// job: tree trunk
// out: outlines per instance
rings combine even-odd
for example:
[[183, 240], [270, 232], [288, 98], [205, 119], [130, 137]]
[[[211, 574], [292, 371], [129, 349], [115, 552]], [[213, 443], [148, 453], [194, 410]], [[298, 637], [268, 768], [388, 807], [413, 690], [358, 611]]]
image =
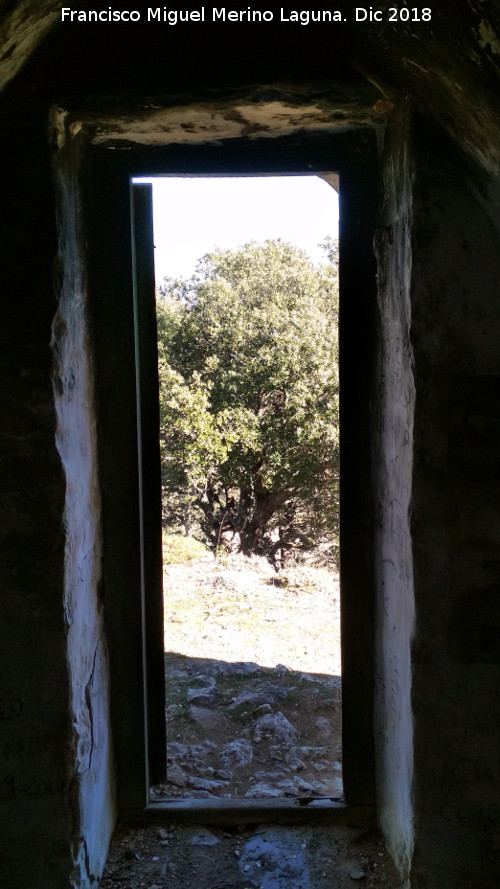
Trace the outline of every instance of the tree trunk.
[[253, 499], [254, 503], [252, 514], [245, 522], [240, 532], [241, 542], [241, 552], [245, 555], [267, 555], [267, 548], [265, 534], [268, 524], [273, 515], [286, 503], [290, 496], [290, 490], [286, 489], [276, 492], [269, 492], [264, 489], [256, 492]]

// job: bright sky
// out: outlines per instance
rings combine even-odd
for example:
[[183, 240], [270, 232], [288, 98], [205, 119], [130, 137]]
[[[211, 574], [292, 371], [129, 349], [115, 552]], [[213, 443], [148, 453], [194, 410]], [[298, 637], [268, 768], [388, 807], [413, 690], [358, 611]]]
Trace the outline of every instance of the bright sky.
[[153, 181], [154, 230], [156, 275], [158, 283], [165, 277], [188, 277], [194, 272], [197, 260], [215, 247], [230, 248], [240, 246], [252, 240], [262, 242], [268, 239], [281, 238], [305, 249], [314, 261], [321, 261], [325, 254], [318, 246], [328, 236], [338, 237], [338, 197], [334, 189], [322, 179], [312, 176], [201, 178], [174, 177], [150, 179], [134, 179], [140, 182]]

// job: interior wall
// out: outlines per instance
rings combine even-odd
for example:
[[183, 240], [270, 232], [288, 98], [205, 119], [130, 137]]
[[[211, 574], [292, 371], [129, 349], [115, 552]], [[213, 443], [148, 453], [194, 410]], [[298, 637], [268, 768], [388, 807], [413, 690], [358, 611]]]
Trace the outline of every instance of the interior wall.
[[412, 368], [410, 287], [412, 263], [411, 238], [412, 208], [412, 179], [409, 120], [403, 110], [394, 118], [386, 134], [381, 158], [379, 215], [374, 244], [378, 267], [377, 366], [373, 383], [373, 479], [375, 506], [375, 577], [376, 591], [375, 622], [376, 651], [375, 676], [375, 727], [377, 806], [379, 821], [394, 859], [403, 878], [408, 877], [413, 851], [413, 817], [412, 794], [413, 762], [413, 732], [411, 702], [411, 665], [410, 648], [414, 625], [413, 569], [409, 519], [412, 484], [412, 449], [415, 391]]
[[413, 545], [416, 610], [416, 633], [413, 651], [415, 853], [411, 878], [414, 889], [488, 889], [500, 883], [500, 777], [498, 753], [498, 692], [500, 676], [500, 471], [500, 300], [500, 255], [498, 249], [498, 207], [481, 205], [472, 193], [467, 168], [444, 138], [419, 122], [414, 201], [412, 296], [412, 343], [415, 360], [416, 400], [414, 431], [414, 468], [411, 530]]
[[51, 325], [57, 307], [53, 276], [57, 248], [51, 171], [45, 111], [19, 99], [14, 108], [4, 101], [0, 113], [0, 160], [2, 172], [0, 228], [0, 344], [1, 385], [0, 390], [0, 547], [1, 575], [0, 619], [0, 882], [4, 889], [66, 885], [71, 867], [71, 760], [68, 739], [70, 722], [65, 620], [63, 607], [65, 538], [63, 520], [66, 483], [55, 440], [56, 420], [52, 382]]
[[59, 263], [61, 278], [58, 310], [54, 319], [52, 345], [55, 360], [54, 384], [57, 419], [56, 441], [66, 477], [64, 610], [67, 635], [67, 652], [71, 698], [71, 746], [74, 756], [71, 766], [71, 799], [74, 807], [72, 845], [73, 868], [70, 886], [86, 888], [96, 884], [102, 872], [115, 819], [112, 749], [109, 707], [109, 666], [103, 621], [101, 498], [97, 459], [95, 387], [92, 360], [93, 351], [88, 329], [86, 261], [79, 203], [78, 152], [66, 152], [62, 145], [55, 159], [58, 207]]
[[0, 158], [3, 173], [0, 230], [1, 349], [0, 426], [0, 548], [2, 587], [0, 606], [0, 882], [3, 889], [95, 885], [105, 859], [114, 816], [108, 708], [108, 680], [106, 650], [102, 630], [100, 575], [100, 525], [91, 370], [86, 325], [82, 258], [78, 237], [79, 210], [73, 180], [60, 170], [58, 223], [48, 132], [48, 108], [18, 99], [13, 107], [4, 101], [0, 123]]
[[[324, 30], [321, 42], [305, 41], [302, 28], [291, 39], [269, 29], [264, 45], [200, 30], [172, 43], [167, 66], [162, 30], [98, 29], [56, 31], [2, 96], [0, 111], [1, 208], [0, 221], [1, 368], [0, 409], [0, 551], [2, 586], [0, 601], [0, 873], [4, 889], [56, 889], [92, 881], [102, 862], [112, 818], [111, 764], [107, 742], [107, 675], [101, 623], [99, 505], [91, 395], [92, 369], [81, 355], [86, 345], [86, 307], [69, 277], [56, 288], [53, 277], [57, 252], [56, 211], [47, 130], [48, 108], [55, 101], [73, 108], [99, 106], [111, 97], [125, 113], [136, 104], [146, 114], [150, 97], [163, 94], [171, 104], [182, 91], [227, 91], [253, 83], [260, 98], [283, 100], [283, 90], [272, 85], [293, 81], [300, 96], [316, 78], [329, 98], [334, 75], [348, 104], [357, 108], [362, 82], [375, 117], [406, 93], [443, 127], [439, 136], [419, 121], [414, 149], [413, 223], [411, 234], [411, 344], [414, 359], [415, 401], [410, 525], [416, 617], [412, 657], [412, 726], [409, 713], [408, 653], [413, 626], [407, 528], [411, 449], [403, 434], [411, 429], [412, 397], [406, 290], [409, 267], [409, 169], [402, 144], [386, 152], [381, 227], [376, 249], [387, 286], [379, 304], [380, 343], [385, 328], [393, 333], [377, 371], [383, 386], [373, 402], [383, 407], [375, 481], [383, 506], [377, 531], [378, 629], [377, 711], [380, 715], [377, 748], [381, 821], [392, 849], [404, 870], [415, 842], [410, 876], [413, 889], [491, 889], [498, 886], [500, 863], [498, 737], [500, 480], [500, 397], [498, 208], [491, 204], [493, 173], [481, 195], [467, 183], [467, 169], [442, 134], [445, 129], [488, 171], [498, 168], [498, 53], [484, 35], [495, 31], [468, 2], [458, 11], [449, 0], [436, 13], [436, 41], [411, 39], [412, 57], [407, 59], [409, 33], [388, 28], [375, 40], [357, 24], [349, 32]], [[65, 232], [63, 269], [80, 262], [76, 231]], [[136, 454], [130, 427], [120, 467], [109, 465], [110, 477], [133, 466]], [[63, 364], [54, 395], [51, 339], [53, 322]], [[122, 742], [131, 761], [145, 750], [127, 724]], [[105, 355], [107, 379], [122, 371], [122, 355], [112, 351]], [[139, 684], [135, 662], [128, 661], [124, 697]], [[121, 409], [112, 386], [102, 397], [101, 412]], [[405, 558], [394, 573], [387, 560], [399, 538]], [[101, 317], [114, 330], [113, 307], [103, 306]], [[138, 581], [136, 563], [125, 579], [130, 588]], [[361, 658], [367, 655], [353, 629], [351, 637]], [[124, 538], [123, 549], [136, 531], [132, 518]], [[120, 514], [124, 501], [118, 493], [110, 506]], [[129, 369], [126, 400], [130, 400], [134, 384]], [[68, 204], [69, 217], [78, 217], [80, 207]], [[137, 631], [135, 610], [124, 615]], [[391, 588], [387, 614], [383, 584]], [[74, 425], [70, 446], [65, 420]], [[127, 569], [114, 569], [117, 585]], [[396, 525], [383, 518], [387, 506]], [[358, 614], [368, 624], [371, 610]], [[115, 600], [115, 614], [126, 605]]]

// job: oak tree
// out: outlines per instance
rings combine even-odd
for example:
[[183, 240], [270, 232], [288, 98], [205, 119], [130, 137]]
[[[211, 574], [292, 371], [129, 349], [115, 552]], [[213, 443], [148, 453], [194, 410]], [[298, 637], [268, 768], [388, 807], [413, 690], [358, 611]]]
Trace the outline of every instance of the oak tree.
[[315, 265], [302, 250], [280, 240], [246, 244], [237, 250], [217, 250], [202, 257], [191, 280], [165, 280], [157, 297], [161, 424], [162, 475], [165, 520], [182, 522], [188, 533], [197, 514], [204, 533], [213, 546], [235, 546], [245, 554], [265, 554], [276, 562], [288, 551], [335, 545], [338, 510], [338, 303], [337, 247], [334, 241], [326, 239], [324, 263]]

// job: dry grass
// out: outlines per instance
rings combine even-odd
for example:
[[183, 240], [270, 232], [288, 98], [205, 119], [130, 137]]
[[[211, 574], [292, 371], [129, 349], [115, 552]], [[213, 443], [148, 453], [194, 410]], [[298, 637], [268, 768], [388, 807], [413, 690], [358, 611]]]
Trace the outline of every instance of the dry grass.
[[164, 572], [165, 633], [165, 650], [187, 655], [229, 661], [254, 661], [262, 666], [273, 667], [281, 663], [293, 670], [340, 675], [340, 612], [338, 576], [324, 568], [296, 567], [277, 575], [265, 559], [233, 556], [221, 561], [209, 556], [188, 563], [166, 565]]

